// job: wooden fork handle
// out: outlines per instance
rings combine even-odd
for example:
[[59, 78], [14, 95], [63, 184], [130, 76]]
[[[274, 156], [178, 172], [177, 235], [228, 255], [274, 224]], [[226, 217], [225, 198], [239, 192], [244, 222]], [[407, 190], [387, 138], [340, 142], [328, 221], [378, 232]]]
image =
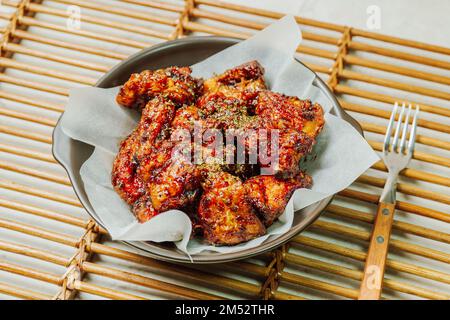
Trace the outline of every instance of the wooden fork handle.
[[380, 299], [387, 255], [389, 242], [394, 214], [395, 208], [395, 204], [385, 203], [381, 202], [379, 204], [377, 213], [370, 242], [368, 253], [366, 260], [364, 273], [359, 294], [359, 300], [376, 300]]

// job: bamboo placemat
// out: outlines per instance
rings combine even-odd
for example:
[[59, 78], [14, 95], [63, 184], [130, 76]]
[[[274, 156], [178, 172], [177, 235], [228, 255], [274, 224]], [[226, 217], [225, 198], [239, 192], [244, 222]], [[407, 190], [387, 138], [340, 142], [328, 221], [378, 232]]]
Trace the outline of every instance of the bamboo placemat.
[[[95, 298], [130, 299], [181, 298], [206, 299], [229, 298], [253, 298], [272, 299], [357, 298], [366, 254], [378, 198], [385, 181], [386, 168], [380, 161], [351, 186], [339, 194], [318, 221], [288, 244], [272, 252], [249, 260], [211, 266], [183, 266], [157, 261], [140, 255], [123, 245], [109, 241], [105, 232], [89, 219], [73, 193], [67, 177], [51, 155], [51, 133], [71, 87], [93, 85], [104, 72], [129, 55], [155, 43], [196, 34], [209, 34], [245, 38], [283, 15], [277, 13], [211, 0], [168, 1], [126, 0], [121, 1], [87, 0], [18, 1], [2, 0], [6, 13], [1, 13], [0, 103], [0, 298], [51, 299]], [[383, 299], [450, 299], [450, 293], [450, 194], [450, 107], [450, 48], [401, 39], [297, 16], [305, 40], [297, 52], [301, 59], [327, 81], [345, 109], [360, 122], [372, 147], [379, 151], [394, 101], [411, 101], [421, 106], [418, 142], [411, 167], [401, 173], [397, 209], [383, 289]], [[81, 28], [77, 28], [77, 14], [81, 17]]]

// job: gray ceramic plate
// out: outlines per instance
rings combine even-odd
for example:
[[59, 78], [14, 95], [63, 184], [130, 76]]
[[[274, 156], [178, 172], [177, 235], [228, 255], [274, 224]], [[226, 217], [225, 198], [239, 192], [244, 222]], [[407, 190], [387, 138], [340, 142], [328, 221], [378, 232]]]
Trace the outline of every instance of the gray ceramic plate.
[[[181, 66], [186, 66], [194, 64], [238, 42], [236, 39], [220, 37], [191, 37], [163, 43], [144, 50], [130, 57], [113, 68], [99, 80], [96, 86], [102, 88], [108, 88], [120, 85], [127, 81], [131, 73], [139, 72], [146, 69], [156, 69], [174, 65]], [[103, 224], [92, 207], [86, 194], [79, 172], [81, 166], [89, 157], [94, 150], [91, 146], [72, 139], [64, 134], [58, 123], [53, 132], [53, 153], [55, 158], [66, 170], [71, 181], [76, 194], [84, 207], [94, 220], [101, 225]], [[256, 248], [244, 250], [239, 252], [226, 254], [211, 252], [197, 254], [192, 256], [194, 263], [218, 263], [247, 258], [275, 248], [286, 242], [303, 230], [315, 220], [333, 198], [329, 197], [298, 212], [295, 216], [292, 228], [286, 233], [276, 238], [271, 238]], [[124, 242], [134, 247], [144, 254], [157, 259], [175, 262], [190, 262], [189, 258], [171, 243], [137, 242]], [[334, 105], [332, 113], [351, 123], [362, 135], [362, 130], [354, 119], [347, 115], [326, 85], [317, 75], [314, 84], [327, 95]]]

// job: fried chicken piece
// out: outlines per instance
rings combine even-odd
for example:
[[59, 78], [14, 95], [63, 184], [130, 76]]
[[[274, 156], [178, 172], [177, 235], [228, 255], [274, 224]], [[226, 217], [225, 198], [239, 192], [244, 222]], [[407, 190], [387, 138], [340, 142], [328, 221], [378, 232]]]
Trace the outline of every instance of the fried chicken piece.
[[201, 86], [201, 82], [191, 76], [191, 69], [188, 67], [170, 67], [163, 69], [159, 69], [155, 71], [146, 70], [139, 73], [132, 74], [127, 82], [122, 87], [116, 98], [117, 102], [121, 105], [128, 108], [134, 108], [141, 110], [146, 104], [150, 100], [159, 95], [161, 95], [169, 100], [173, 101], [178, 106], [185, 104], [189, 104], [193, 103], [198, 92]]
[[124, 201], [131, 205], [145, 194], [145, 186], [142, 180], [137, 176], [136, 171], [138, 167], [137, 159], [134, 156], [136, 150], [136, 146], [139, 145], [138, 137], [134, 132], [122, 141], [119, 152], [114, 160], [112, 174], [112, 184], [115, 190]]
[[190, 106], [185, 106], [178, 109], [172, 122], [172, 128], [177, 129], [185, 129], [192, 133], [195, 121], [199, 121], [201, 118], [201, 113], [200, 109], [193, 105], [188, 105]]
[[310, 100], [301, 100], [297, 97], [292, 97], [265, 90], [267, 91], [260, 91], [254, 102], [255, 109], [255, 113], [263, 121], [262, 125], [267, 128], [280, 129], [294, 129], [303, 132], [312, 138], [315, 139], [322, 129], [324, 125], [324, 115], [322, 107], [318, 104], [312, 104]]
[[153, 207], [158, 211], [164, 211], [177, 208], [181, 209], [194, 201], [199, 193], [200, 181], [200, 171], [192, 162], [191, 156], [192, 150], [192, 142], [164, 140], [156, 145], [151, 152], [145, 155], [141, 160], [139, 168], [136, 171], [138, 175], [146, 184], [147, 193]]
[[[324, 117], [322, 107], [318, 104], [312, 104], [310, 100], [301, 100], [296, 97], [291, 97], [281, 94], [268, 91], [260, 91], [257, 97], [253, 103], [255, 113], [258, 117], [257, 127], [265, 129], [271, 132], [277, 131], [279, 137], [278, 144], [278, 163], [270, 168], [273, 172], [281, 177], [287, 178], [295, 176], [299, 171], [299, 164], [304, 155], [311, 152], [312, 148], [315, 143], [315, 139], [322, 129], [324, 124]], [[271, 142], [267, 140], [268, 146], [270, 150]], [[268, 167], [265, 163], [262, 167]], [[267, 175], [271, 172], [265, 172]]]
[[[142, 109], [141, 121], [131, 135], [123, 141], [115, 161], [112, 176], [113, 185], [121, 197], [130, 204], [138, 221], [145, 222], [160, 212], [172, 209], [188, 210], [195, 230], [201, 230], [206, 241], [216, 245], [233, 245], [248, 241], [265, 234], [266, 230], [280, 215], [295, 189], [311, 186], [311, 178], [299, 170], [299, 162], [304, 155], [310, 152], [317, 136], [324, 125], [322, 108], [317, 104], [313, 105], [308, 101], [267, 91], [263, 76], [264, 70], [256, 60], [226, 71], [222, 74], [207, 80], [202, 84], [190, 76], [191, 69], [174, 67], [132, 75], [117, 96], [117, 101], [125, 107]], [[279, 135], [277, 155], [279, 160], [271, 170], [276, 176], [255, 176], [259, 167], [267, 169], [267, 165], [260, 161], [256, 164], [227, 164], [224, 158], [232, 153], [236, 157], [239, 147], [244, 146], [246, 158], [255, 145], [265, 139], [270, 150], [270, 135], [274, 135], [275, 129]], [[215, 145], [227, 139], [226, 132], [230, 130], [264, 130], [269, 132], [269, 138], [250, 139], [245, 134], [236, 136], [236, 144], [227, 147], [223, 154], [217, 152]], [[187, 141], [179, 142], [173, 140], [174, 133], [186, 128], [189, 133], [195, 132], [195, 121], [199, 122], [202, 138], [209, 128], [223, 134], [198, 141], [190, 135]], [[197, 147], [204, 158], [202, 163], [192, 161]], [[239, 177], [247, 180], [244, 184]]]
[[[175, 104], [159, 95], [147, 103], [142, 112], [141, 118], [135, 130], [122, 142], [118, 153], [113, 164], [112, 177], [112, 183], [116, 191], [125, 201], [133, 207], [133, 211], [139, 221], [144, 222], [160, 212], [187, 202], [186, 198], [191, 190], [191, 181], [180, 163], [172, 161], [174, 143], [168, 140], [170, 125], [175, 113]], [[160, 174], [159, 180], [150, 181], [150, 175]], [[155, 197], [159, 189], [161, 196]]]
[[126, 138], [121, 143], [119, 151], [113, 164], [112, 177], [112, 183], [115, 189], [124, 200], [131, 205], [141, 196], [145, 193], [145, 188], [143, 183], [136, 173], [139, 168], [141, 155], [151, 149], [158, 137], [161, 138], [168, 127], [168, 122], [173, 116], [175, 108], [174, 104], [169, 101], [165, 101], [162, 97], [158, 97], [148, 103], [142, 113], [140, 121], [134, 131]]
[[312, 178], [302, 171], [296, 177], [285, 180], [272, 176], [259, 176], [253, 177], [244, 182], [244, 186], [246, 190], [246, 197], [257, 212], [266, 227], [269, 227], [283, 212], [290, 198], [295, 190], [301, 188], [309, 188], [312, 184]]
[[247, 109], [245, 103], [240, 99], [232, 96], [228, 96], [221, 92], [216, 92], [201, 97], [197, 103], [197, 107], [201, 110], [201, 114], [204, 119], [202, 122], [202, 126], [206, 128], [213, 128], [223, 130], [244, 128], [249, 121], [252, 121], [252, 117], [247, 114]]
[[264, 74], [264, 68], [256, 61], [250, 61], [234, 68], [230, 69], [219, 75], [204, 81], [203, 86], [203, 97], [219, 92], [228, 97], [232, 97], [244, 101], [244, 102], [249, 101], [261, 90], [267, 89], [265, 83], [263, 76]]
[[156, 210], [153, 206], [151, 199], [148, 193], [145, 193], [145, 194], [132, 204], [132, 211], [139, 223], [143, 223], [148, 221], [152, 218], [160, 213], [160, 212]]
[[[259, 155], [260, 165], [263, 174], [268, 175], [276, 175], [282, 178], [289, 178], [295, 176], [300, 170], [300, 161], [305, 155], [311, 152], [315, 140], [302, 132], [289, 129], [278, 130], [278, 138], [273, 149], [272, 146], [273, 141], [270, 140], [266, 142], [268, 148], [261, 150]], [[273, 130], [277, 130], [272, 128], [268, 135], [272, 135], [274, 134]], [[259, 143], [262, 140], [261, 137]]]
[[205, 240], [211, 244], [218, 245], [234, 245], [251, 240], [265, 234], [265, 227], [256, 215], [252, 207], [245, 197], [246, 191], [240, 179], [230, 174], [218, 171], [220, 172], [209, 172], [206, 185], [204, 183], [205, 191], [201, 198], [198, 210], [198, 223], [202, 227]]

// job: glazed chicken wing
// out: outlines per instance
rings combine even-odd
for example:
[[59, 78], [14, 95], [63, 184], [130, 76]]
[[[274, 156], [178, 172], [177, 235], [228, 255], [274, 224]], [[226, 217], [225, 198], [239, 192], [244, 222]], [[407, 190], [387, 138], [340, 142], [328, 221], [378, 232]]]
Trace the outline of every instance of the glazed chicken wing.
[[138, 137], [134, 132], [122, 141], [119, 152], [114, 160], [112, 174], [112, 184], [115, 190], [124, 201], [131, 205], [146, 193], [143, 181], [137, 176], [136, 172], [138, 167], [138, 163], [134, 156], [136, 150], [136, 146], [139, 145], [138, 141]]
[[[141, 162], [136, 171], [138, 176], [144, 184], [145, 188], [145, 194], [133, 206], [133, 211], [136, 217], [150, 217], [154, 214], [172, 209], [181, 209], [194, 203], [198, 196], [200, 191], [200, 172], [196, 166], [192, 164], [189, 157], [184, 154], [178, 154], [186, 151], [190, 152], [190, 146], [186, 146], [186, 149], [182, 148], [171, 141], [163, 141], [156, 146], [151, 153], [146, 156]], [[180, 148], [179, 152], [176, 148]]]
[[244, 101], [248, 101], [253, 98], [258, 91], [266, 89], [264, 78], [264, 68], [256, 61], [249, 62], [228, 70], [221, 74], [204, 81], [203, 86], [203, 97], [220, 92], [221, 93], [228, 97], [233, 97]]
[[142, 180], [137, 174], [140, 164], [140, 156], [153, 147], [158, 137], [161, 138], [167, 127], [168, 120], [172, 118], [175, 107], [173, 103], [162, 98], [158, 97], [148, 103], [142, 113], [140, 121], [134, 131], [125, 139], [121, 143], [118, 155], [117, 155], [113, 164], [112, 179], [112, 183], [115, 189], [119, 194], [127, 203], [132, 204], [145, 193], [145, 188]]
[[196, 177], [195, 167], [180, 156], [174, 155], [174, 143], [168, 140], [170, 125], [173, 119], [175, 111], [175, 103], [159, 96], [148, 102], [143, 111], [139, 124], [133, 132], [122, 143], [118, 154], [113, 164], [112, 183], [116, 191], [126, 202], [132, 206], [132, 210], [139, 221], [144, 222], [160, 212], [174, 208], [180, 208], [194, 200], [198, 192], [199, 181]]
[[254, 102], [255, 108], [255, 113], [263, 122], [263, 126], [278, 129], [293, 129], [302, 132], [315, 139], [322, 129], [324, 124], [324, 116], [322, 107], [318, 104], [312, 104], [310, 100], [302, 100], [297, 97], [292, 97], [266, 90], [259, 92], [257, 97]]
[[311, 177], [301, 171], [298, 175], [293, 178], [284, 180], [273, 176], [258, 176], [248, 179], [244, 184], [246, 191], [246, 196], [248, 200], [257, 212], [259, 216], [267, 228], [283, 213], [287, 203], [295, 190], [299, 188], [309, 188], [312, 183]]
[[216, 175], [209, 175], [211, 180], [207, 188], [201, 198], [198, 210], [198, 222], [202, 228], [204, 237], [209, 243], [217, 245], [235, 245], [255, 238], [265, 234], [265, 227], [256, 215], [250, 203], [246, 201], [245, 195], [246, 191], [240, 179], [230, 174], [219, 171]]
[[[268, 151], [263, 151], [271, 156], [264, 163], [261, 161], [260, 166], [263, 174], [267, 175], [271, 174], [283, 178], [289, 178], [295, 176], [300, 170], [300, 161], [305, 155], [311, 152], [315, 140], [302, 132], [290, 129], [284, 129], [282, 130], [278, 130], [278, 138], [274, 149], [272, 151], [272, 141], [267, 141], [267, 147]], [[273, 135], [273, 128], [271, 134]]]
[[190, 155], [191, 151], [191, 147], [190, 143], [185, 145], [173, 143], [166, 140], [160, 147], [156, 148], [152, 154], [145, 158], [137, 172], [142, 179], [147, 183], [148, 194], [155, 209], [159, 211], [165, 211], [177, 208], [182, 208], [194, 201], [199, 192], [200, 182], [200, 171], [191, 161]]
[[190, 104], [194, 101], [196, 95], [201, 85], [200, 81], [191, 77], [191, 69], [188, 67], [170, 67], [163, 69], [159, 69], [155, 71], [146, 70], [139, 73], [132, 74], [128, 81], [123, 86], [118, 94], [116, 99], [119, 104], [128, 108], [134, 108], [141, 110], [146, 104], [150, 100], [159, 95], [161, 95], [165, 98], [172, 101], [177, 105]]
[[275, 167], [271, 168], [273, 174], [286, 178], [295, 176], [299, 171], [299, 164], [304, 155], [310, 152], [315, 142], [316, 137], [322, 130], [324, 123], [324, 117], [322, 107], [318, 104], [312, 104], [310, 100], [301, 100], [296, 97], [291, 97], [268, 91], [261, 91], [253, 103], [255, 108], [255, 113], [258, 117], [258, 127], [270, 130], [277, 130], [278, 136], [278, 162]]

